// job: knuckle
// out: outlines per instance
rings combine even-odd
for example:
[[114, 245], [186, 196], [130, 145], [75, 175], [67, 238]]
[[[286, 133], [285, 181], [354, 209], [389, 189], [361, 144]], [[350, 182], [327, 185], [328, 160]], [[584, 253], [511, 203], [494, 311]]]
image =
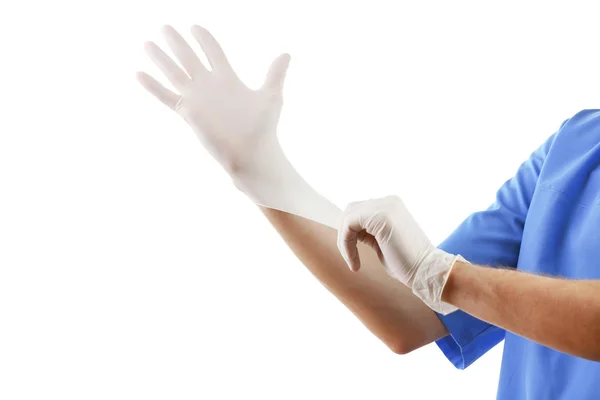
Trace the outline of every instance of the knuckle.
[[386, 199], [388, 203], [395, 204], [402, 204], [403, 202], [401, 198], [399, 196], [395, 195], [390, 195], [385, 198]]
[[354, 201], [356, 202], [352, 202], [348, 203], [345, 210], [348, 212], [355, 208], [359, 205], [365, 202], [363, 201]]

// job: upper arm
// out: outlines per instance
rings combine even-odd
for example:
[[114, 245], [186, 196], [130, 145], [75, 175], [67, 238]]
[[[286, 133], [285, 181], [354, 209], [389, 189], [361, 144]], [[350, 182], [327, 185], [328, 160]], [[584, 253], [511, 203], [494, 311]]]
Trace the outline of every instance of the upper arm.
[[[517, 266], [522, 236], [529, 206], [545, 159], [552, 146], [556, 134], [554, 134], [523, 163], [513, 177], [504, 183], [498, 191], [494, 202], [488, 209], [472, 214], [444, 241], [437, 247], [449, 253], [461, 255], [471, 262], [482, 265], [512, 267]], [[504, 330], [477, 319], [460, 310], [445, 316], [438, 315], [450, 334], [436, 342], [445, 355], [457, 368], [464, 369], [504, 338]]]

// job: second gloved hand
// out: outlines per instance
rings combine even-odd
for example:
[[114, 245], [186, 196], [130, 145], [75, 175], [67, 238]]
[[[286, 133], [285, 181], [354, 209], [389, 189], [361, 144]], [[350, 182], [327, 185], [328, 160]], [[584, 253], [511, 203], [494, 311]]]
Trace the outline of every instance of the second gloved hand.
[[368, 245], [376, 251], [388, 274], [406, 285], [433, 310], [442, 314], [447, 314], [456, 310], [456, 307], [441, 301], [442, 292], [453, 265], [457, 259], [464, 260], [461, 256], [449, 254], [435, 247], [419, 226], [405, 206], [401, 199], [395, 196], [389, 196], [385, 198], [352, 203], [346, 209], [341, 227], [338, 231], [338, 246], [343, 257], [353, 271], [359, 271], [360, 261], [357, 245], [359, 241]]

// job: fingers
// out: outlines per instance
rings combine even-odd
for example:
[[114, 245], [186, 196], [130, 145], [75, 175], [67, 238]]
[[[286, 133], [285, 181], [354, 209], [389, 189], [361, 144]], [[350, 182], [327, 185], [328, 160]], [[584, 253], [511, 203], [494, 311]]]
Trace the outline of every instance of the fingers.
[[146, 73], [144, 72], [138, 72], [136, 76], [138, 80], [145, 89], [153, 95], [160, 101], [168, 107], [175, 110], [175, 107], [180, 98], [180, 96], [166, 88], [155, 79]]
[[192, 34], [201, 46], [211, 66], [213, 72], [221, 73], [226, 72], [233, 72], [228, 60], [223, 50], [219, 44], [209, 31], [204, 28], [194, 24], [191, 29]]
[[161, 70], [177, 90], [181, 90], [189, 82], [189, 78], [185, 72], [161, 49], [153, 42], [147, 42], [145, 45], [146, 52], [152, 60]]
[[178, 59], [191, 78], [195, 78], [200, 77], [208, 73], [208, 71], [191, 47], [173, 27], [167, 25], [163, 27], [163, 33], [168, 45], [177, 59]]
[[262, 88], [270, 91], [274, 91], [279, 93], [283, 91], [283, 88], [286, 74], [289, 66], [290, 60], [290, 55], [285, 53], [276, 58], [272, 63], [270, 67], [264, 83]]
[[337, 244], [342, 256], [352, 271], [358, 271], [360, 268], [360, 257], [357, 246], [359, 241], [364, 238], [363, 228], [361, 222], [362, 220], [360, 212], [357, 212], [357, 207], [356, 206], [347, 208], [340, 228], [338, 231], [338, 235]]

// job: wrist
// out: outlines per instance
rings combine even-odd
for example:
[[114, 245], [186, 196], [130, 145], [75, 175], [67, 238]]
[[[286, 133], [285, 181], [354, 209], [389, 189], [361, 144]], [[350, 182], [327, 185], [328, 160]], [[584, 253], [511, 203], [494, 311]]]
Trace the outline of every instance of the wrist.
[[231, 150], [225, 154], [224, 162], [221, 162], [227, 173], [231, 176], [234, 181], [242, 180], [249, 176], [257, 176], [268, 175], [273, 170], [289, 163], [278, 140], [273, 134], [266, 137], [260, 138], [251, 143], [241, 142], [236, 146], [232, 146]]
[[298, 188], [298, 184], [302, 179], [281, 150], [274, 147], [272, 151], [264, 151], [260, 153], [255, 153], [241, 163], [237, 164], [235, 169], [228, 171], [233, 183], [237, 189], [253, 199], [259, 199], [265, 196], [265, 194], [275, 190], [288, 193]]
[[457, 295], [460, 290], [460, 283], [461, 277], [473, 266], [469, 263], [461, 260], [457, 260], [450, 271], [445, 285], [443, 289], [441, 297], [442, 301], [452, 304], [456, 304]]
[[443, 297], [443, 293], [447, 289], [448, 281], [453, 269], [460, 263], [467, 262], [462, 256], [450, 254], [440, 249], [436, 248], [425, 258], [419, 267], [412, 287], [413, 293], [434, 311], [441, 314], [446, 315], [459, 309]]
[[342, 215], [341, 210], [321, 195], [305, 181], [295, 169], [277, 144], [268, 151], [260, 154], [253, 154], [252, 159], [248, 159], [243, 168], [239, 169], [230, 175], [234, 186], [257, 205], [268, 208], [282, 211], [312, 220], [335, 229], [339, 227]]

